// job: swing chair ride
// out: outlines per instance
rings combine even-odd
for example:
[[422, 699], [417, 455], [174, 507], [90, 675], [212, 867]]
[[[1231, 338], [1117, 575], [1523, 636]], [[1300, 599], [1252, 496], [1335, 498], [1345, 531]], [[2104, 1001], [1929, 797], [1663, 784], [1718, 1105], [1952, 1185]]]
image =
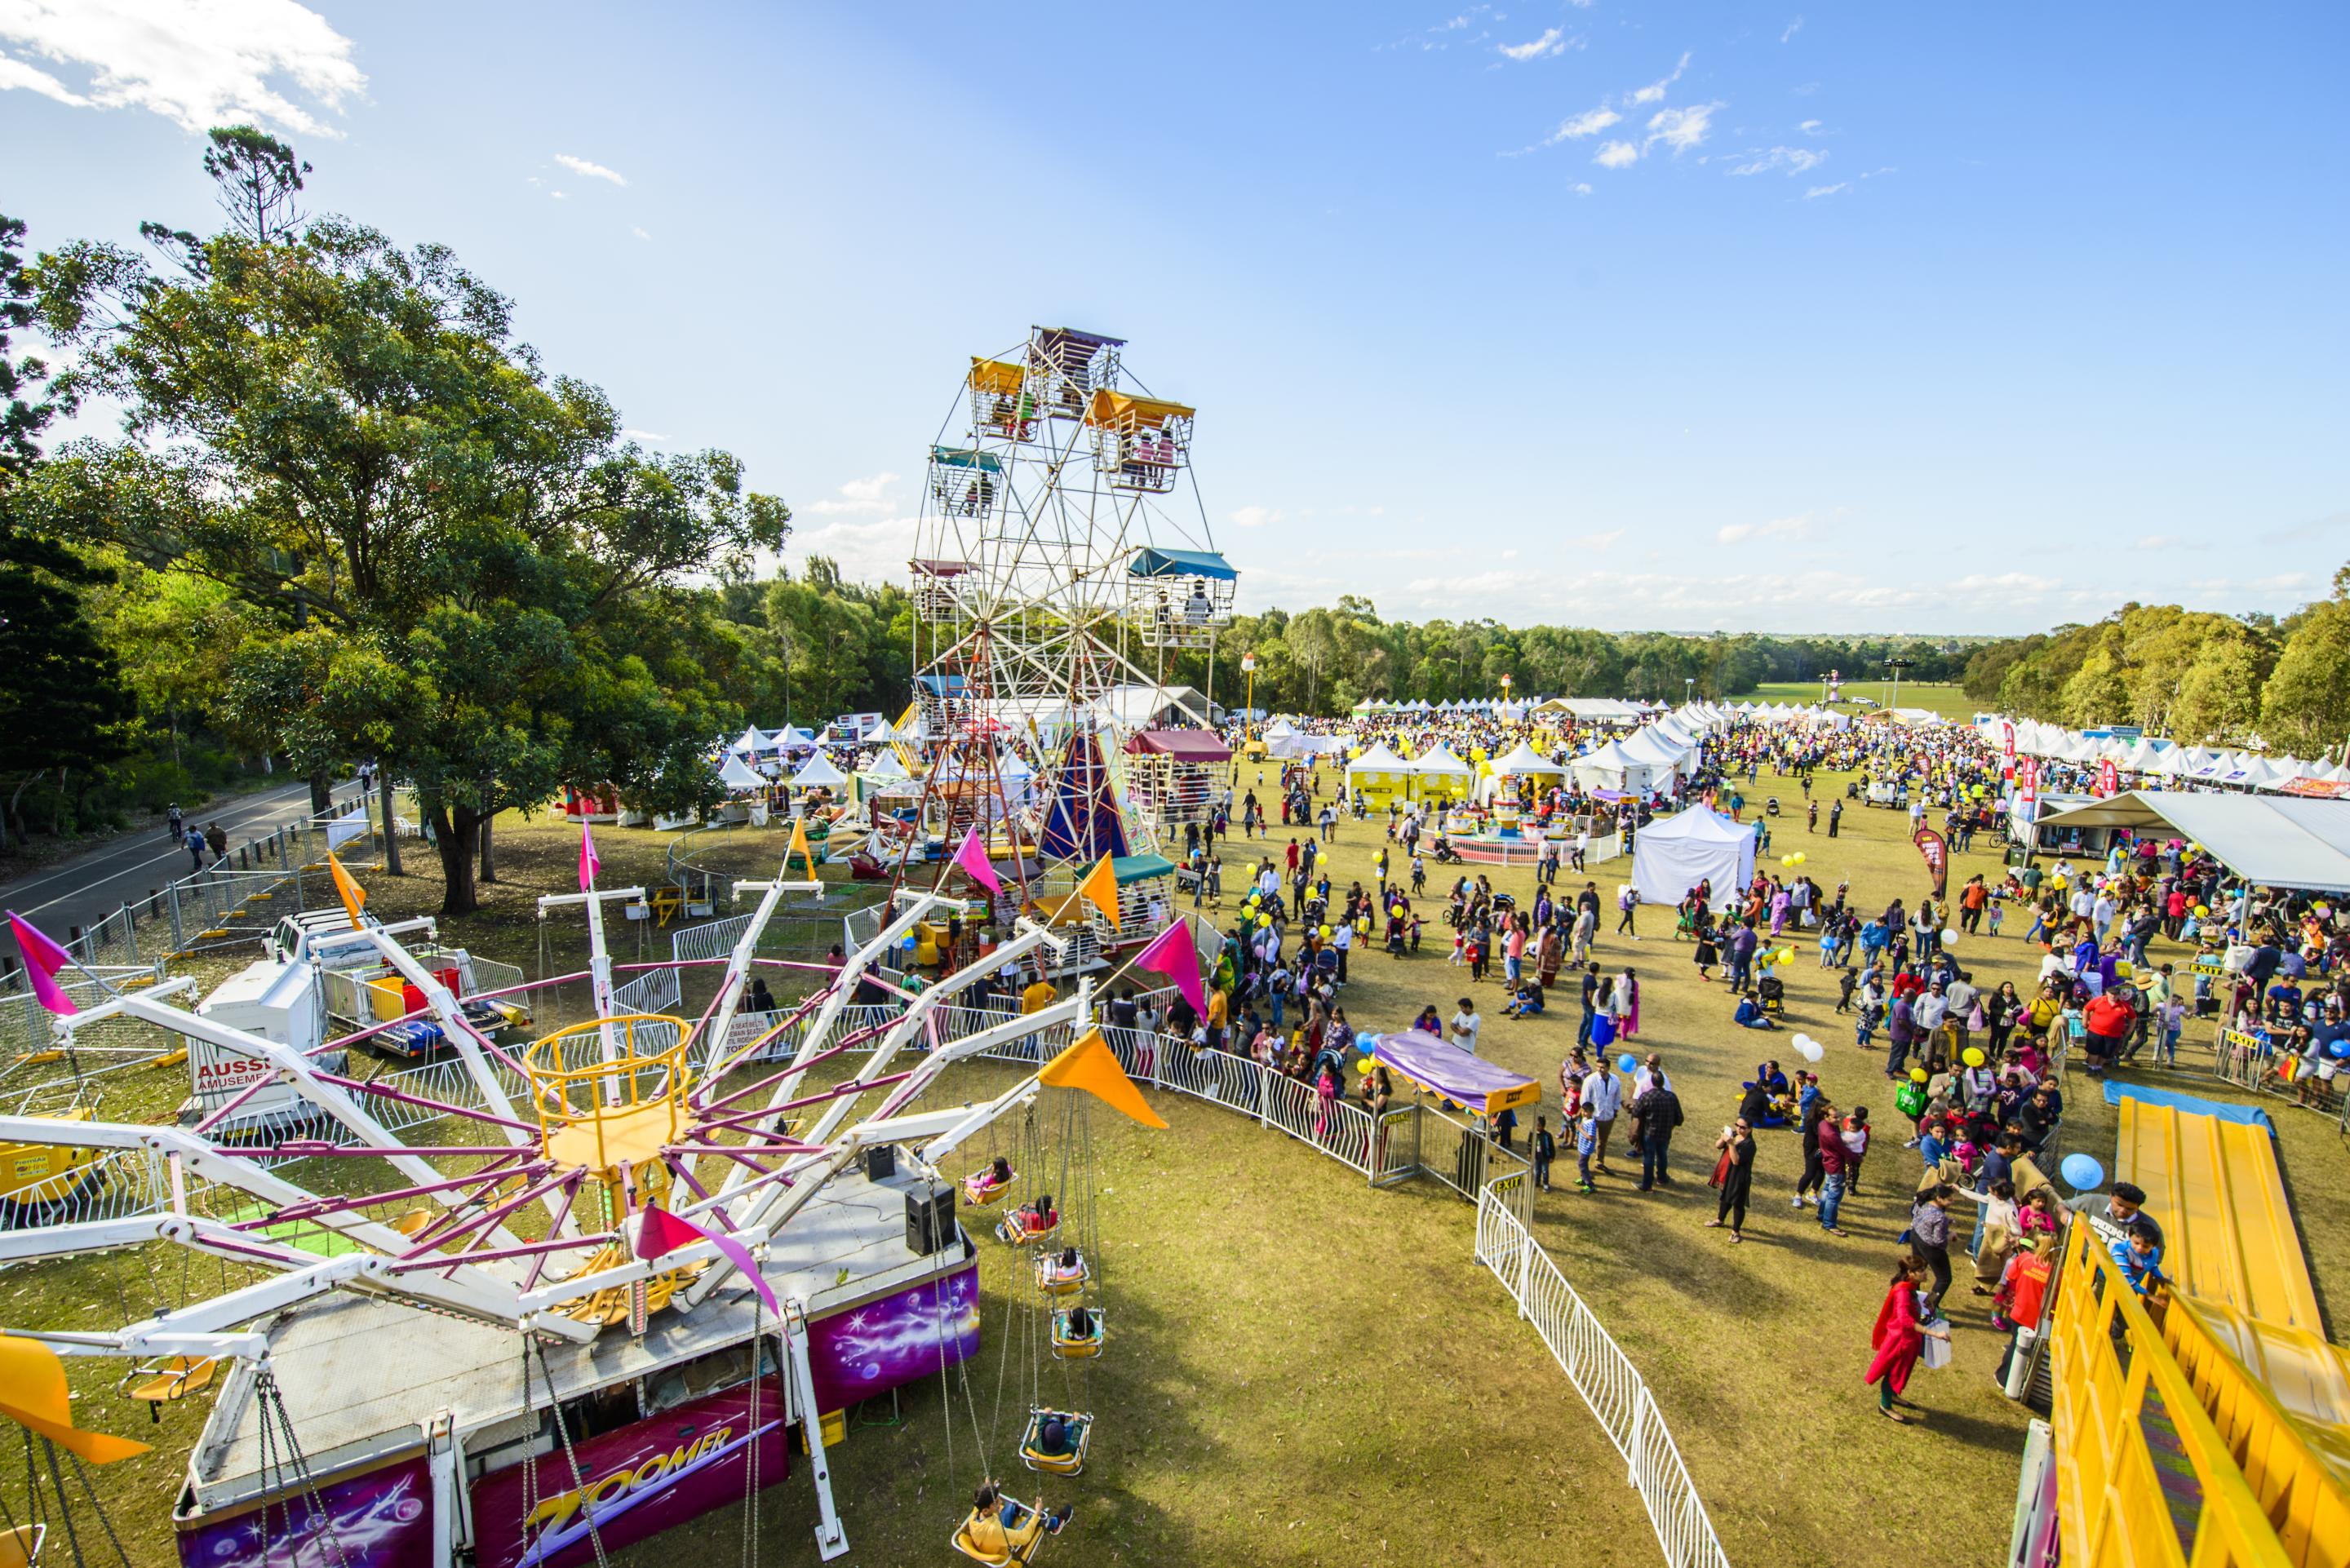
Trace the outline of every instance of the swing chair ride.
[[1124, 340], [1072, 328], [1035, 327], [1023, 344], [1002, 356], [972, 358], [929, 455], [911, 575], [915, 618], [914, 702], [902, 723], [921, 774], [872, 815], [870, 848], [900, 887], [931, 879], [925, 862], [946, 861], [974, 836], [997, 886], [972, 882], [986, 921], [1003, 930], [1023, 917], [1051, 924], [1073, 943], [1050, 973], [1085, 973], [1147, 928], [1142, 919], [1104, 919], [1077, 891], [1087, 867], [1109, 862], [1122, 916], [1139, 917], [1170, 895], [1174, 868], [1161, 836], [1182, 820], [1154, 805], [1180, 792], [1159, 776], [1181, 771], [1153, 753], [1133, 763], [1121, 742], [1177, 700], [1166, 686], [1172, 655], [1201, 649], [1211, 663], [1216, 635], [1231, 619], [1237, 573], [1215, 548], [1191, 462], [1195, 410], [1141, 389], [1123, 363]]
[[[390, 1562], [541, 1568], [589, 1560], [732, 1500], [746, 1502], [746, 1561], [754, 1561], [759, 1493], [786, 1476], [785, 1428], [798, 1425], [809, 1457], [823, 1557], [848, 1550], [829, 1483], [824, 1417], [927, 1376], [958, 1376], [979, 1345], [978, 1258], [940, 1163], [1008, 1116], [1024, 1130], [1002, 1197], [1043, 1182], [1055, 1155], [1037, 1137], [1040, 1099], [1058, 1096], [1056, 1226], [1017, 1241], [1029, 1253], [1010, 1293], [1023, 1318], [1089, 1312], [1093, 1352], [1102, 1345], [1086, 1103], [1096, 1098], [1159, 1126], [1090, 1021], [1090, 984], [1049, 1007], [950, 1040], [934, 1005], [1003, 963], [1058, 956], [1067, 939], [1023, 917], [1000, 946], [917, 994], [889, 986], [876, 971], [917, 926], [962, 910], [938, 890], [893, 889], [879, 929], [835, 969], [755, 958], [764, 930], [787, 896], [821, 891], [815, 879], [736, 883], [756, 908], [727, 958], [632, 968], [716, 969], [716, 992], [697, 1019], [617, 1007], [603, 907], [643, 891], [598, 888], [592, 842], [582, 829], [579, 892], [541, 899], [541, 920], [586, 917], [589, 967], [494, 998], [462, 997], [401, 939], [421, 923], [373, 924], [348, 889], [349, 924], [276, 961], [323, 966], [340, 950], [365, 947], [412, 987], [455, 1054], [424, 1086], [356, 1077], [344, 1054], [388, 1024], [304, 1049], [189, 1007], [191, 980], [168, 980], [54, 1018], [56, 1042], [126, 1019], [247, 1066], [243, 1089], [169, 1126], [0, 1114], [0, 1144], [96, 1152], [105, 1170], [0, 1216], [0, 1264], [116, 1255], [161, 1241], [182, 1249], [181, 1301], [124, 1309], [121, 1327], [0, 1334], [8, 1369], [83, 1355], [128, 1359], [122, 1390], [153, 1415], [210, 1390], [213, 1404], [173, 1509], [182, 1562], [211, 1568]], [[954, 1063], [1065, 1023], [1076, 1043], [993, 1097], [927, 1110], [918, 1104]], [[477, 1002], [584, 981], [595, 1015], [514, 1049], [484, 1032]], [[1076, 1476], [1091, 1434], [1078, 1362], [1046, 1453], [1039, 1418], [1018, 1450], [1040, 1472]], [[809, 977], [814, 989], [771, 1028], [733, 1027], [754, 971]], [[54, 1510], [30, 1522], [0, 1520], [0, 1563], [52, 1562], [66, 1491], [60, 1471]], [[1024, 1562], [1062, 1521], [1038, 1506], [998, 1554], [983, 1524], [968, 1520], [956, 1543], [982, 1562]], [[225, 1136], [243, 1106], [277, 1092], [307, 1114]], [[879, 984], [904, 1011], [851, 1027], [851, 1002]], [[219, 1289], [205, 1294], [185, 1265], [201, 1254], [218, 1261]], [[13, 1370], [0, 1412], [25, 1419]], [[1063, 1274], [1046, 1263], [1071, 1245], [1081, 1262]]]

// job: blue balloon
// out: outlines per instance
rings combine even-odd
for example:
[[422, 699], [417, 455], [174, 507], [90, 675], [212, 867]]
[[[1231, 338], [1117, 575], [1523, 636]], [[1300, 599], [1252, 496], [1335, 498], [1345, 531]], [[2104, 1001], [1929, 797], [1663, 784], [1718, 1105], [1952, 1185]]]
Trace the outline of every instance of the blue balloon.
[[2350, 1040], [2335, 1040], [2327, 1046], [2328, 1054], [2336, 1060], [2350, 1059]]
[[1617, 1064], [1620, 1071], [1627, 1074], [1634, 1073], [1638, 1064], [1636, 1057], [1628, 1052], [1619, 1056]]
[[1355, 1040], [1356, 1048], [1360, 1054], [1367, 1056], [1371, 1054], [1378, 1043], [1378, 1036], [1374, 1033], [1366, 1031], [1357, 1033]]
[[2060, 1173], [2064, 1179], [2076, 1190], [2089, 1190], [2101, 1187], [2105, 1179], [2104, 1168], [2095, 1158], [2085, 1153], [2076, 1153], [2066, 1157], [2060, 1165]]

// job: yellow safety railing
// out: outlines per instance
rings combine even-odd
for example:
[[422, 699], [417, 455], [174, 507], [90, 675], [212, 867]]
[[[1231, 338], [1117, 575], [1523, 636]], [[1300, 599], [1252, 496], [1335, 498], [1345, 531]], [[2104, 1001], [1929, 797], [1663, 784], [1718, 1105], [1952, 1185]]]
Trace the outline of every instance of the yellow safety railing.
[[[2329, 1445], [2329, 1452], [2314, 1451], [2312, 1428], [2288, 1412], [2261, 1372], [2247, 1364], [2226, 1340], [2227, 1319], [2216, 1324], [2201, 1302], [2178, 1299], [2168, 1305], [2161, 1326], [2166, 1345], [2188, 1379], [2297, 1568], [2342, 1568], [2350, 1562], [2350, 1491], [2345, 1488], [2345, 1465], [2350, 1465], [2339, 1427], [2317, 1428], [2316, 1442]], [[2290, 1340], [2290, 1353], [2319, 1365], [2337, 1353], [2306, 1331], [2264, 1329], [2238, 1318], [2234, 1326], [2268, 1342], [2265, 1355], [2275, 1357], [2279, 1335]]]
[[[2327, 1559], [2292, 1554], [2227, 1438], [2219, 1430], [2177, 1354], [2085, 1220], [2072, 1225], [2059, 1272], [2050, 1344], [2060, 1538], [2066, 1568], [2300, 1568]], [[2156, 1457], [2158, 1441], [2171, 1451], [2167, 1462]]]

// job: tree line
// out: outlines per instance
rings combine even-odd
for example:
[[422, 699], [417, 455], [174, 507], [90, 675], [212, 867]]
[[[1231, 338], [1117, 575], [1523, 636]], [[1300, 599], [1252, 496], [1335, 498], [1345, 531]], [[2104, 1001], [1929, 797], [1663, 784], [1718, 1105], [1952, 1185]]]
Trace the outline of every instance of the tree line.
[[2350, 735], [2350, 566], [2334, 576], [2332, 595], [2281, 619], [2261, 614], [2241, 617], [2132, 603], [2095, 624], [2067, 624], [2045, 633], [1990, 642], [1972, 650], [1962, 673], [1962, 690], [1986, 707], [2074, 728], [2131, 723], [2189, 743], [2233, 743], [2258, 738], [2275, 749], [2304, 755], [2341, 746]]
[[[1817, 682], [1835, 670], [1849, 684], [1877, 680], [1898, 658], [1904, 680], [1954, 681], [1968, 664], [1972, 644], [1956, 639], [1783, 637], [1757, 634], [1612, 633], [1593, 628], [1540, 625], [1514, 628], [1492, 619], [1385, 622], [1365, 597], [1342, 595], [1334, 606], [1236, 617], [1215, 648], [1217, 700], [1227, 707], [1241, 707], [1247, 689], [1238, 661], [1254, 655], [1254, 705], [1274, 711], [1331, 716], [1363, 700], [1435, 702], [1499, 699], [1506, 691], [1518, 698], [1547, 694], [1679, 701], [1686, 697], [1736, 699], [1768, 682]], [[1191, 651], [1170, 665], [1170, 677], [1199, 687], [1208, 676], [1206, 655]]]
[[[25, 223], [0, 217], [0, 836], [89, 831], [247, 777], [265, 757], [307, 779], [320, 809], [333, 773], [366, 758], [414, 784], [444, 870], [448, 913], [474, 907], [476, 873], [494, 875], [486, 829], [500, 812], [606, 781], [650, 810], [699, 804], [714, 787], [703, 757], [712, 737], [789, 714], [816, 721], [902, 692], [911, 620], [902, 592], [843, 585], [827, 562], [758, 581], [753, 562], [785, 544], [789, 508], [746, 485], [741, 461], [719, 450], [658, 454], [624, 437], [618, 410], [597, 387], [550, 370], [512, 332], [512, 304], [440, 244], [401, 245], [363, 223], [301, 209], [311, 165], [254, 127], [214, 130], [202, 157], [226, 220], [210, 234], [150, 222], [132, 244], [74, 240], [26, 260]], [[55, 421], [93, 404], [120, 409], [120, 435], [50, 441]], [[57, 368], [19, 341], [36, 332], [67, 353]]]

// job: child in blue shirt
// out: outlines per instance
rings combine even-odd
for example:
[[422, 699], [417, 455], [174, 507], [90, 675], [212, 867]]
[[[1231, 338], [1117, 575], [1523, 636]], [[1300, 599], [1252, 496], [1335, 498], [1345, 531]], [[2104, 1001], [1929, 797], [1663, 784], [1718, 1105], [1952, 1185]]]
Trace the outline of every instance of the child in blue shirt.
[[1581, 1109], [1575, 1130], [1575, 1146], [1577, 1154], [1579, 1177], [1578, 1190], [1586, 1195], [1596, 1191], [1591, 1178], [1592, 1161], [1597, 1147], [1596, 1107], [1586, 1103]]

